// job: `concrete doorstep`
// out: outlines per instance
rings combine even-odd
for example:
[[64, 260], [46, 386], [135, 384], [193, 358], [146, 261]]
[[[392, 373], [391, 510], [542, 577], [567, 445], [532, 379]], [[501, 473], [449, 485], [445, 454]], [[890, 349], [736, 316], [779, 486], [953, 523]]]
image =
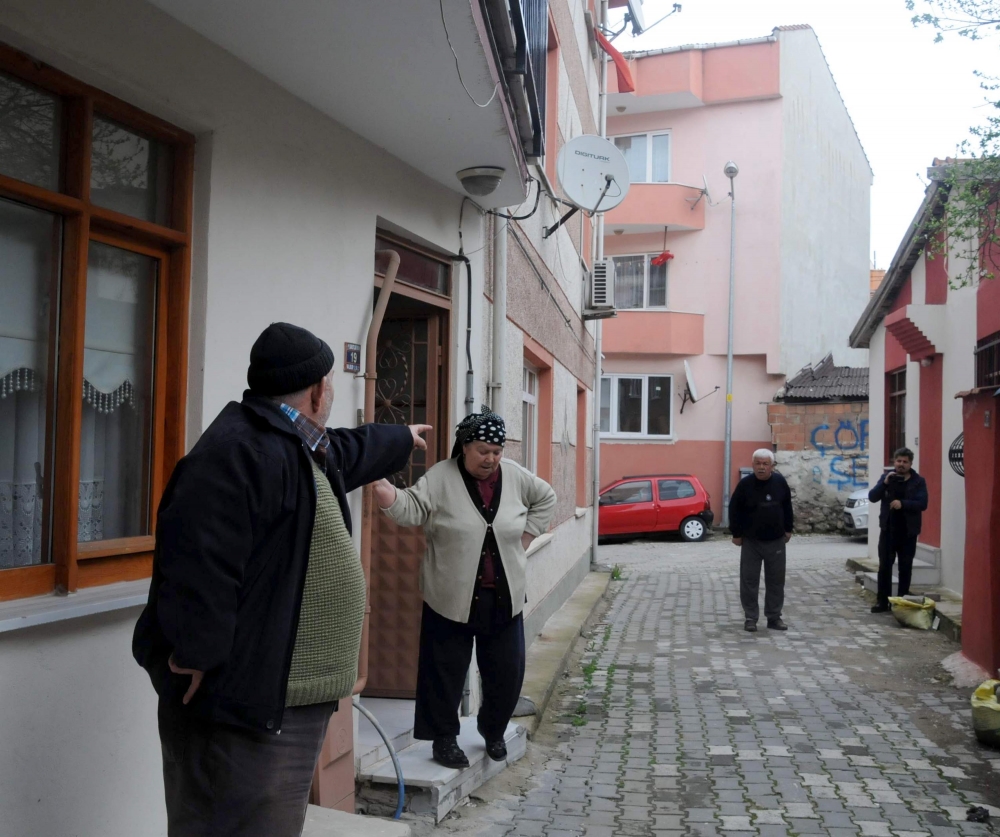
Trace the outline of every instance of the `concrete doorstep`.
[[[911, 585], [913, 594], [930, 596], [936, 600], [935, 611], [940, 620], [938, 630], [953, 641], [961, 643], [962, 615], [962, 599], [952, 591], [942, 587], [920, 583], [917, 575], [918, 563], [915, 559], [914, 566], [914, 576]], [[878, 562], [872, 559], [847, 559], [846, 568], [855, 573], [855, 580], [868, 592], [874, 595], [877, 591]], [[899, 576], [894, 565], [893, 582], [893, 594], [895, 595]]]
[[403, 822], [375, 817], [359, 815], [309, 804], [302, 837], [409, 837], [411, 830], [409, 825]]
[[[547, 621], [527, 650], [525, 678], [521, 694], [535, 704], [535, 715], [515, 717], [508, 726], [505, 738], [509, 755], [504, 762], [494, 762], [486, 756], [484, 742], [477, 732], [475, 717], [462, 717], [459, 744], [469, 757], [470, 767], [461, 770], [442, 767], [432, 760], [432, 742], [413, 740], [410, 727], [394, 737], [402, 746], [397, 752], [405, 783], [405, 811], [418, 816], [430, 816], [437, 823], [478, 788], [525, 754], [528, 736], [536, 729], [577, 639], [585, 630], [608, 587], [610, 575], [591, 571], [570, 597]], [[396, 773], [388, 755], [376, 746], [370, 754], [362, 755], [356, 798], [361, 809], [376, 814], [386, 814], [395, 808], [397, 800]], [[389, 718], [390, 701], [369, 701], [376, 711]], [[347, 832], [306, 831], [309, 837]], [[395, 827], [399, 824], [384, 819], [362, 818]], [[401, 833], [385, 831], [386, 835]]]

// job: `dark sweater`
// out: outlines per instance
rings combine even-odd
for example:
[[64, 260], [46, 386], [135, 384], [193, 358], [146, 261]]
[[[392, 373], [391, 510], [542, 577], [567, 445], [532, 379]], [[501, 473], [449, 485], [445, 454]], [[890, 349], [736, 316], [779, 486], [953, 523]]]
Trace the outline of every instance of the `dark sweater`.
[[745, 477], [737, 485], [730, 502], [730, 529], [733, 537], [745, 537], [752, 540], [770, 541], [783, 537], [793, 529], [793, 515], [790, 490], [784, 477], [774, 471], [769, 479], [761, 480], [752, 474]]

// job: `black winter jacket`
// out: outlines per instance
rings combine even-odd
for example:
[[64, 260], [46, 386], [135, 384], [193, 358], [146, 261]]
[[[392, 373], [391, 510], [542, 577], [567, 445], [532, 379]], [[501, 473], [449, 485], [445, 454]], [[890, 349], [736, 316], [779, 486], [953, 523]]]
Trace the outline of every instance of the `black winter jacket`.
[[[288, 418], [273, 401], [245, 393], [242, 403], [230, 402], [176, 467], [159, 505], [152, 579], [148, 602], [135, 627], [132, 656], [146, 669], [160, 698], [178, 704], [191, 678], [170, 673], [167, 661], [172, 652], [177, 666], [206, 672], [201, 686], [187, 707], [193, 714], [206, 719], [276, 733], [280, 729], [307, 565], [316, 501], [311, 455]], [[402, 469], [414, 447], [410, 430], [404, 426], [368, 424], [356, 429], [328, 429], [327, 475], [350, 532], [347, 492]]]
[[[869, 501], [874, 502], [883, 501], [880, 506], [879, 517], [880, 529], [889, 529], [890, 519], [894, 527], [902, 522], [903, 531], [899, 533], [907, 537], [916, 537], [921, 533], [922, 513], [928, 507], [928, 493], [925, 479], [914, 470], [910, 471], [910, 479], [900, 483], [897, 479], [886, 483], [886, 478], [894, 474], [894, 470], [883, 473], [876, 484], [869, 492]], [[890, 502], [895, 499], [899, 499], [903, 507], [899, 510], [890, 510]]]

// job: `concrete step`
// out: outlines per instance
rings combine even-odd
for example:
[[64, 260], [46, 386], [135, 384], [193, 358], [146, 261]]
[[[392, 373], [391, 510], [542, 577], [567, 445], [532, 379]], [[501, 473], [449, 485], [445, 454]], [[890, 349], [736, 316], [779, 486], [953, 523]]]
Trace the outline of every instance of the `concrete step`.
[[[911, 578], [911, 588], [923, 589], [940, 585], [940, 568], [916, 558], [913, 563], [913, 568]], [[867, 591], [877, 593], [877, 571], [858, 572], [857, 577]], [[898, 573], [894, 565], [892, 595], [896, 595], [898, 588]]]
[[[461, 719], [461, 732], [457, 741], [469, 758], [470, 766], [460, 770], [441, 766], [432, 760], [432, 743], [428, 741], [417, 741], [397, 753], [403, 773], [407, 811], [417, 814], [431, 814], [437, 823], [460, 802], [487, 781], [524, 755], [526, 750], [526, 733], [524, 727], [513, 723], [509, 724], [505, 733], [508, 755], [506, 762], [494, 762], [486, 755], [484, 741], [477, 731], [474, 716]], [[386, 758], [359, 772], [358, 799], [371, 811], [381, 813], [394, 810], [397, 796], [397, 777], [390, 758]]]
[[408, 824], [376, 817], [363, 816], [309, 804], [307, 811], [302, 837], [410, 837], [411, 829]]
[[[377, 719], [392, 743], [394, 749], [398, 753], [413, 744], [414, 700], [362, 697], [361, 702]], [[359, 769], [363, 772], [375, 764], [389, 758], [389, 751], [379, 734], [365, 717], [361, 716], [359, 720], [358, 733], [358, 740], [356, 748]]]

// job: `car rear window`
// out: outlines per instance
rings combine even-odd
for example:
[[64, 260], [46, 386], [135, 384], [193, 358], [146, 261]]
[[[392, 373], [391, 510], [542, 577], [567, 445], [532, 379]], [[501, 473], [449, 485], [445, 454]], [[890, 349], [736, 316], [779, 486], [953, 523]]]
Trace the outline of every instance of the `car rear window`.
[[693, 486], [688, 480], [670, 479], [658, 480], [658, 485], [659, 499], [663, 501], [688, 498], [697, 495]]
[[624, 483], [609, 490], [603, 497], [603, 505], [615, 505], [648, 502], [653, 502], [652, 485], [649, 480]]

